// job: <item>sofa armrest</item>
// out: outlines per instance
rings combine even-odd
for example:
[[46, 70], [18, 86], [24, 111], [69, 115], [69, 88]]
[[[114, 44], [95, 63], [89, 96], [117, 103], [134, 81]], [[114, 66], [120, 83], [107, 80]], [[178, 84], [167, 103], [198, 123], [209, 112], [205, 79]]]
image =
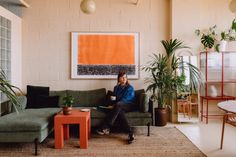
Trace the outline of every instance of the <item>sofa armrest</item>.
[[153, 116], [154, 110], [154, 104], [152, 100], [150, 98], [149, 101], [149, 111]]
[[150, 109], [149, 104], [149, 98], [147, 94], [145, 93], [141, 93], [139, 97], [139, 107], [141, 112], [149, 112]]
[[24, 110], [26, 107], [27, 100], [26, 96], [22, 95], [21, 96], [17, 96], [17, 100], [19, 104], [17, 105], [14, 106], [16, 107], [12, 106], [15, 105], [10, 102], [8, 103], [10, 103], [11, 111], [11, 112], [15, 112]]

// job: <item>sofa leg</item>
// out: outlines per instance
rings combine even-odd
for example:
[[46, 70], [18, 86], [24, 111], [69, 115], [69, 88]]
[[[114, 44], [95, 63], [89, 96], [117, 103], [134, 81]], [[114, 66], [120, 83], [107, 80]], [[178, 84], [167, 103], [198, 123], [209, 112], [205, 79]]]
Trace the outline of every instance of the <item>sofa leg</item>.
[[37, 137], [34, 141], [35, 147], [35, 156], [39, 155], [38, 154], [38, 147], [37, 149], [38, 145], [38, 141]]
[[147, 123], [148, 132], [147, 136], [150, 136], [150, 123]]

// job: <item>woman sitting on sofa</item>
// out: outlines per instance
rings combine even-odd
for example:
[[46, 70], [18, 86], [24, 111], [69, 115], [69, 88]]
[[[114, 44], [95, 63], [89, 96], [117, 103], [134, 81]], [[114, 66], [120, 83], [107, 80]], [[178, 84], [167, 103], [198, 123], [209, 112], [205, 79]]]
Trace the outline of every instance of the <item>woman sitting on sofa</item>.
[[114, 88], [113, 92], [113, 96], [111, 96], [112, 108], [107, 115], [107, 117], [105, 119], [104, 123], [101, 128], [97, 130], [97, 133], [100, 135], [108, 134], [110, 133], [110, 129], [114, 124], [118, 119], [124, 127], [124, 129], [127, 133], [128, 131], [128, 141], [129, 145], [134, 139], [134, 135], [132, 130], [129, 124], [125, 115], [125, 112], [127, 112], [131, 111], [135, 109], [135, 93], [133, 88], [129, 83], [128, 81], [126, 72], [122, 71], [120, 72], [119, 73], [117, 79], [117, 84]]

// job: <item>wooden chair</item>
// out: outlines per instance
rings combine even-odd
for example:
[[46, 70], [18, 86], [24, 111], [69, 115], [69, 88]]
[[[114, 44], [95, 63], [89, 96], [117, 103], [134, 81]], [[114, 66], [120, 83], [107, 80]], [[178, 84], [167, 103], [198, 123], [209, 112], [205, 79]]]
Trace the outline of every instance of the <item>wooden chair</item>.
[[188, 101], [184, 99], [177, 99], [178, 108], [178, 112], [182, 112], [184, 116], [185, 119], [186, 111], [186, 107], [188, 111]]
[[225, 123], [232, 124], [230, 125], [236, 126], [236, 114], [228, 113], [226, 113], [223, 117], [222, 133], [221, 138], [221, 142], [220, 149], [224, 148], [223, 147], [223, 145], [224, 133]]
[[187, 99], [188, 102], [187, 103], [189, 107], [188, 108], [188, 113], [189, 119], [192, 118], [192, 112], [193, 106], [198, 106], [198, 95], [196, 94], [192, 94], [188, 96]]

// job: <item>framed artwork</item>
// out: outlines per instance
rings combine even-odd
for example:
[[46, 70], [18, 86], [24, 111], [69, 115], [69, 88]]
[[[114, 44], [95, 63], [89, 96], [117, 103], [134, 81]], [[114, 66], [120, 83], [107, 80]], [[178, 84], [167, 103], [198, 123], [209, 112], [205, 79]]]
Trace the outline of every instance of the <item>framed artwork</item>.
[[101, 33], [87, 32], [89, 33], [83, 32], [71, 32], [71, 78], [74, 79], [116, 79], [119, 71], [126, 71], [129, 79], [139, 79], [139, 33]]

